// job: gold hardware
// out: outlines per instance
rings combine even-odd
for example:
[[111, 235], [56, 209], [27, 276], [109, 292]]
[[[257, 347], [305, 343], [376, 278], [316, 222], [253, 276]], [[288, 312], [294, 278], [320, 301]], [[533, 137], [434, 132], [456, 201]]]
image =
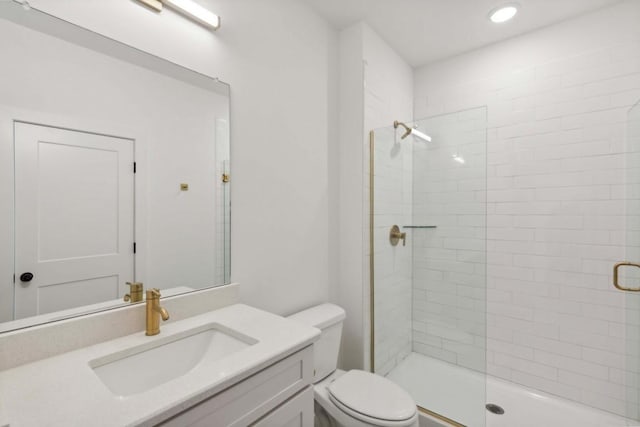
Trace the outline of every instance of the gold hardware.
[[406, 232], [400, 232], [400, 228], [396, 225], [395, 225], [390, 229], [389, 239], [392, 246], [397, 246], [399, 240], [403, 240], [403, 246], [406, 246]]
[[620, 267], [625, 266], [629, 266], [636, 267], [640, 268], [640, 264], [633, 263], [624, 261], [626, 262], [621, 262], [614, 265], [613, 272], [613, 283], [616, 288], [623, 291], [634, 292], [640, 292], [640, 288], [630, 288], [619, 285], [619, 273], [618, 271]]
[[222, 176], [222, 182], [224, 183], [228, 183], [230, 179], [229, 174], [223, 173]]
[[412, 133], [412, 129], [405, 124], [396, 120], [393, 125], [394, 127], [394, 129], [396, 129], [400, 126], [401, 126], [405, 129], [405, 133], [401, 136], [401, 139], [404, 139]]
[[417, 407], [419, 411], [423, 413], [433, 417], [439, 420], [444, 422], [453, 427], [466, 427], [466, 426], [455, 421], [451, 419], [441, 415], [437, 413], [422, 407], [418, 405]]
[[161, 12], [163, 8], [163, 3], [159, 0], [138, 0], [139, 2], [155, 11], [160, 12]]
[[126, 284], [130, 286], [130, 292], [124, 295], [124, 302], [139, 302], [143, 300], [143, 282], [126, 282]]
[[146, 336], [152, 336], [160, 333], [160, 316], [164, 322], [169, 319], [169, 314], [167, 310], [160, 306], [160, 290], [155, 288], [146, 291]]
[[180, 190], [183, 191], [188, 191], [189, 189], [189, 185], [186, 183], [181, 183], [180, 186]]

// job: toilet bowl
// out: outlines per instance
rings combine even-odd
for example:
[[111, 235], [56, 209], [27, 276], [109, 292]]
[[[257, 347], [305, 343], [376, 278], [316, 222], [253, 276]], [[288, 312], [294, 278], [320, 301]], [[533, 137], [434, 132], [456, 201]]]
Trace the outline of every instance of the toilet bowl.
[[343, 321], [345, 317], [344, 309], [332, 304], [323, 304], [292, 315], [290, 319], [321, 329], [321, 337], [314, 345], [314, 369], [315, 426], [323, 426], [363, 427], [367, 426], [386, 427], [418, 427], [418, 416], [416, 404], [406, 391], [387, 379], [375, 374], [359, 370], [344, 371], [336, 369]]

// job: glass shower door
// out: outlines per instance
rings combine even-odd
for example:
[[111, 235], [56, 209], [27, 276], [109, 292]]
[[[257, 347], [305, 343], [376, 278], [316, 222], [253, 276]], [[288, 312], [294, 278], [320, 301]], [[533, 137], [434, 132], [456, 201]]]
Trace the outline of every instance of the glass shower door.
[[617, 264], [614, 268], [614, 286], [625, 292], [626, 321], [625, 325], [627, 350], [625, 379], [627, 392], [626, 397], [626, 416], [634, 420], [640, 420], [640, 102], [628, 112], [625, 160], [625, 210], [626, 230], [625, 261]]
[[374, 130], [371, 140], [371, 196], [373, 333], [372, 364], [376, 373], [386, 376], [409, 392], [422, 411], [456, 425], [480, 427], [485, 426], [486, 385], [486, 157], [486, 108], [479, 108], [425, 119], [409, 124], [431, 137], [430, 143], [411, 134], [403, 139], [404, 129], [391, 127]]
[[396, 143], [394, 130], [392, 126], [372, 131], [370, 140], [371, 172], [370, 180], [371, 214], [371, 278], [373, 286], [371, 290], [372, 308], [372, 334], [371, 365], [373, 371], [385, 376], [412, 352], [411, 316], [412, 304], [412, 271], [411, 267], [412, 245], [406, 238], [392, 243], [390, 239], [390, 234], [393, 227], [398, 226], [400, 232], [406, 232], [402, 226], [411, 222], [411, 145]]

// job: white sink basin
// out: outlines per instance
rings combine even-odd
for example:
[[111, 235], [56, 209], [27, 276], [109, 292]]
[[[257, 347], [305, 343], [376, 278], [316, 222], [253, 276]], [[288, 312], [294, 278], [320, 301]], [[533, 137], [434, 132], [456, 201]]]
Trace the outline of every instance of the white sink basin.
[[123, 397], [146, 391], [184, 375], [192, 370], [203, 360], [212, 361], [221, 359], [239, 351], [258, 342], [258, 341], [218, 324], [209, 324], [197, 328], [168, 336], [90, 361], [89, 365], [100, 379], [113, 394]]

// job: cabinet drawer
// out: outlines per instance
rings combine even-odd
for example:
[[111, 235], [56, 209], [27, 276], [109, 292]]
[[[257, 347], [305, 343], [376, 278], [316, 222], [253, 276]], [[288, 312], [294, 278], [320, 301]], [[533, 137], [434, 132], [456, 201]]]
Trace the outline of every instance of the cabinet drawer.
[[246, 426], [263, 416], [311, 383], [313, 374], [313, 350], [310, 346], [272, 365], [244, 380], [158, 425], [165, 427], [199, 427]]
[[253, 427], [311, 427], [314, 423], [314, 397], [313, 386], [307, 386], [306, 388], [258, 421], [251, 426]]

